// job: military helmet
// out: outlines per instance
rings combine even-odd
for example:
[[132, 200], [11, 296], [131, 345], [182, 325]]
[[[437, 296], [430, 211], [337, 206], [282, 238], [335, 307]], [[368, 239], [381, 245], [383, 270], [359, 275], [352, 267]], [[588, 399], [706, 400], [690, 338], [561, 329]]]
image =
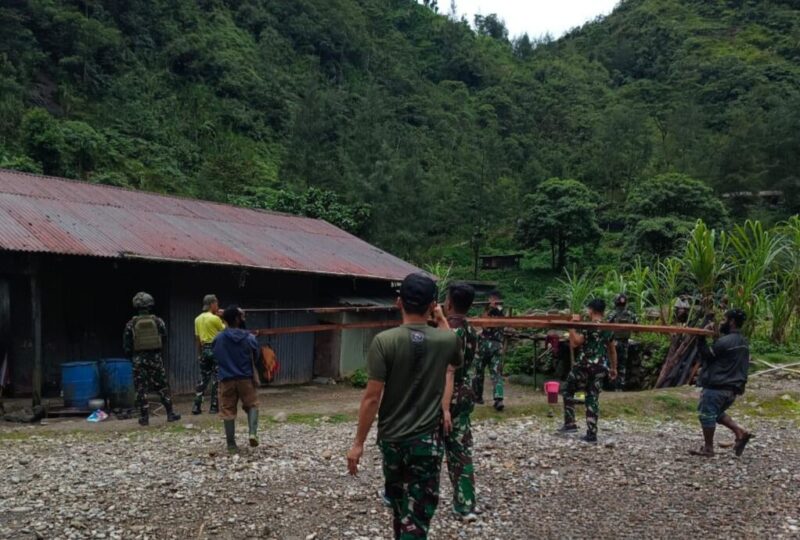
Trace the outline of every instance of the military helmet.
[[154, 298], [149, 294], [145, 292], [138, 292], [133, 298], [132, 303], [134, 308], [138, 309], [147, 308], [152, 308], [155, 304]]
[[614, 300], [614, 304], [617, 306], [627, 305], [627, 295], [624, 293], [620, 293], [615, 296]]

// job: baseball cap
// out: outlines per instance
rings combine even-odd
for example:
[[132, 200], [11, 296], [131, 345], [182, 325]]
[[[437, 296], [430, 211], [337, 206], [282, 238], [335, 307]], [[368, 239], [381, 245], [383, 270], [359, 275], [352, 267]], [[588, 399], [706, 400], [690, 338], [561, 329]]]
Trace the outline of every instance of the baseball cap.
[[402, 301], [405, 305], [421, 307], [429, 304], [435, 300], [437, 295], [437, 287], [435, 282], [429, 276], [419, 273], [413, 273], [406, 276], [401, 285], [399, 294]]

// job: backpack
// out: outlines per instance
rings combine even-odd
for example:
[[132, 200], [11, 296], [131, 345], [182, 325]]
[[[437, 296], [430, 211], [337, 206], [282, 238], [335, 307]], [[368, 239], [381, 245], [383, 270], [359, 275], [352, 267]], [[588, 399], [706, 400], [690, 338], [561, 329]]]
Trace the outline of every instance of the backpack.
[[162, 340], [157, 323], [157, 319], [155, 315], [143, 315], [134, 318], [133, 331], [133, 350], [137, 352], [157, 350], [162, 348]]

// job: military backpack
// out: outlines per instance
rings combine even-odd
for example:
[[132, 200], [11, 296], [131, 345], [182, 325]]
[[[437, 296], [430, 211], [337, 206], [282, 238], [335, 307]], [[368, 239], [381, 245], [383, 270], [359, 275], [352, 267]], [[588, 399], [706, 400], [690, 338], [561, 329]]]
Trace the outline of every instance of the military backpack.
[[159, 330], [156, 315], [143, 315], [134, 318], [133, 331], [133, 348], [135, 352], [157, 350], [162, 348], [162, 339]]

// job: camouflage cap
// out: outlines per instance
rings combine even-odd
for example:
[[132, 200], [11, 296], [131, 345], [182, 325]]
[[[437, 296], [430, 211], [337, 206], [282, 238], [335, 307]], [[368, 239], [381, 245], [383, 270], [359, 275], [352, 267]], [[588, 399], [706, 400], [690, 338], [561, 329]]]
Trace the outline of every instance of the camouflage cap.
[[138, 292], [133, 298], [132, 303], [134, 308], [140, 309], [143, 308], [150, 308], [154, 306], [155, 302], [153, 297], [149, 294], [145, 292]]
[[218, 303], [218, 301], [217, 297], [213, 294], [208, 294], [204, 296], [203, 301], [203, 309], [208, 309], [212, 304], [217, 303]]

